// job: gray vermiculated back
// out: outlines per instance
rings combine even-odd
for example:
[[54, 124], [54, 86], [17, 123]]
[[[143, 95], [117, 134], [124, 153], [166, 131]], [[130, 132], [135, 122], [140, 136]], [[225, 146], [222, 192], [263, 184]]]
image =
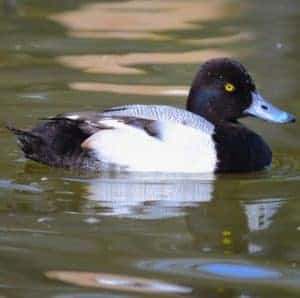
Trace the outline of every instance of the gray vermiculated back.
[[215, 126], [202, 117], [186, 110], [169, 106], [159, 105], [126, 105], [113, 108], [103, 112], [103, 115], [108, 116], [127, 116], [141, 118], [156, 120], [168, 121], [172, 121], [184, 124], [200, 130], [207, 133], [212, 134]]

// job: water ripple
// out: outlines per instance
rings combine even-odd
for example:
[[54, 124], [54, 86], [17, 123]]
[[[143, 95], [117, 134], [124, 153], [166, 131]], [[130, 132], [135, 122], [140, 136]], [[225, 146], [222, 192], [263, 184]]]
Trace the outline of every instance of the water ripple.
[[173, 284], [166, 283], [162, 281], [138, 277], [126, 276], [96, 272], [62, 271], [49, 271], [45, 273], [48, 278], [65, 282], [85, 287], [108, 289], [114, 290], [131, 291], [141, 293], [163, 293], [167, 294], [174, 293], [189, 293], [193, 290], [190, 288], [181, 286]]
[[300, 290], [299, 280], [300, 276], [299, 270], [296, 270], [281, 266], [282, 267], [272, 267], [247, 261], [234, 259], [203, 259], [183, 258], [181, 259], [161, 259], [141, 261], [136, 264], [138, 268], [149, 271], [179, 275], [183, 275], [189, 277], [204, 279], [208, 281], [213, 280], [223, 281], [233, 283], [242, 283], [258, 285], [268, 285], [298, 289]]
[[0, 180], [0, 189], [11, 189], [21, 191], [37, 193], [41, 193], [43, 190], [40, 188], [36, 186], [30, 185], [17, 184], [9, 180]]

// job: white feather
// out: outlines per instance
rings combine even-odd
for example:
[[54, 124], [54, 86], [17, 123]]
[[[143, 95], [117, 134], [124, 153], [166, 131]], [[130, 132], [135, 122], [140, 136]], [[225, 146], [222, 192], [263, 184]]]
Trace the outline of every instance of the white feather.
[[85, 141], [82, 146], [93, 150], [98, 160], [102, 162], [116, 165], [129, 171], [168, 172], [202, 173], [211, 172], [215, 170], [217, 160], [215, 146], [210, 133], [184, 125], [179, 123], [163, 121], [156, 121], [156, 128], [160, 133], [160, 138], [153, 137], [143, 130], [143, 129], [128, 125], [116, 120], [104, 119], [100, 123], [114, 128], [112, 129], [102, 130], [94, 134]]

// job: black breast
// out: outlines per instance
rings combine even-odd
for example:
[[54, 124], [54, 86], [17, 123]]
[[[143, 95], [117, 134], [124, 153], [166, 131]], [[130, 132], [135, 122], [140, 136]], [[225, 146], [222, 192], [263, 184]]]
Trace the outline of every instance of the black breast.
[[239, 124], [230, 124], [224, 125], [216, 126], [213, 138], [216, 144], [218, 163], [216, 172], [222, 173], [227, 172], [247, 172], [261, 170], [270, 165], [272, 160], [272, 153], [269, 147], [260, 136]]

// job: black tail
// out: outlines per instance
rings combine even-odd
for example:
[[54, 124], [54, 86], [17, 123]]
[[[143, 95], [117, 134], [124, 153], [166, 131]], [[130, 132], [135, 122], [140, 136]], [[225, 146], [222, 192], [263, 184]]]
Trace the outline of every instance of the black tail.
[[80, 126], [76, 121], [71, 121], [57, 118], [44, 123], [42, 123], [31, 130], [18, 129], [10, 125], [6, 125], [7, 129], [9, 130], [17, 136], [18, 142], [20, 147], [24, 153], [26, 158], [52, 166], [59, 167], [79, 167], [81, 162], [83, 162], [85, 156], [81, 147], [81, 143], [92, 133], [83, 131]]
[[18, 129], [10, 125], [6, 125], [6, 128], [16, 135], [18, 140], [18, 143], [20, 147], [24, 153], [27, 158], [38, 161], [41, 161], [41, 154], [40, 154], [45, 147], [45, 144], [42, 138], [32, 132], [24, 130]]

